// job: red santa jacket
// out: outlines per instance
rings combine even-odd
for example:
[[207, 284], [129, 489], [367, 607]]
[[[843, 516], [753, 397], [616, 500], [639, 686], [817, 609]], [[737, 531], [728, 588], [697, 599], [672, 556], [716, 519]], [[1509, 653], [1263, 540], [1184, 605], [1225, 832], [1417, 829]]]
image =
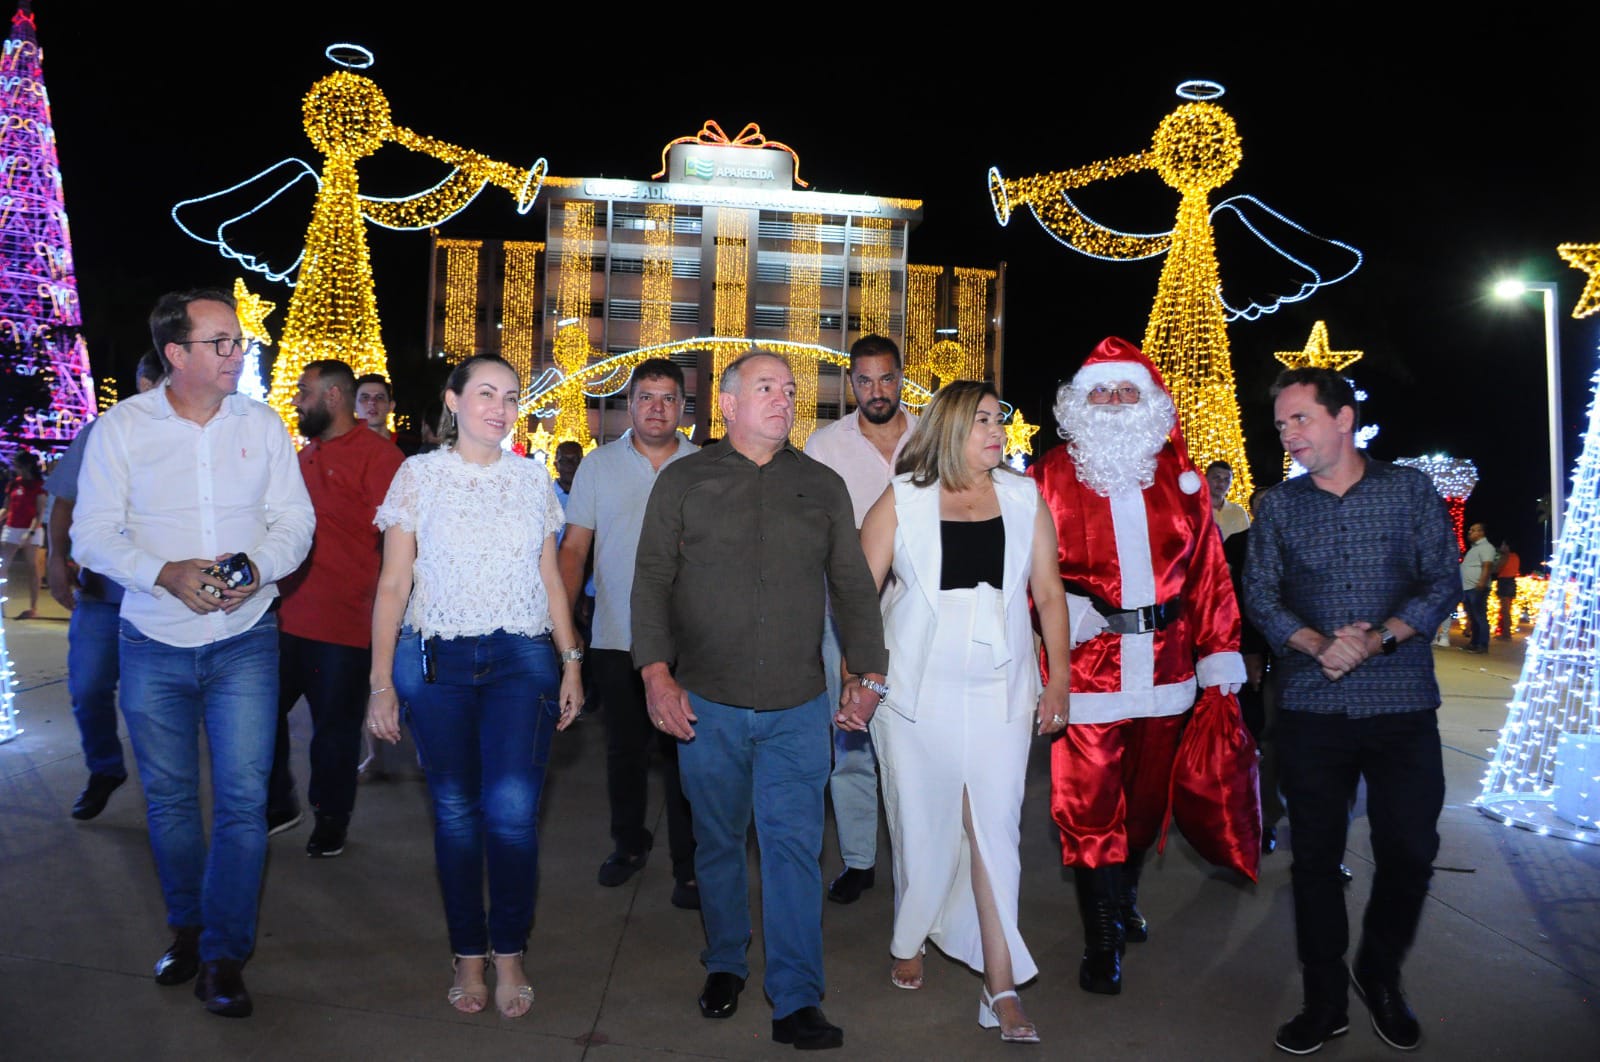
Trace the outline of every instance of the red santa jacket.
[[1057, 446], [1029, 469], [1053, 515], [1058, 537], [1060, 573], [1070, 592], [1089, 593], [1120, 609], [1182, 601], [1176, 619], [1157, 633], [1118, 635], [1105, 630], [1072, 648], [1071, 717], [1075, 724], [1180, 714], [1194, 703], [1198, 686], [1245, 681], [1245, 670], [1239, 653], [1240, 613], [1203, 483], [1192, 495], [1180, 489], [1180, 461], [1169, 442], [1159, 454], [1155, 479], [1148, 489], [1103, 497], [1081, 483], [1067, 446]]

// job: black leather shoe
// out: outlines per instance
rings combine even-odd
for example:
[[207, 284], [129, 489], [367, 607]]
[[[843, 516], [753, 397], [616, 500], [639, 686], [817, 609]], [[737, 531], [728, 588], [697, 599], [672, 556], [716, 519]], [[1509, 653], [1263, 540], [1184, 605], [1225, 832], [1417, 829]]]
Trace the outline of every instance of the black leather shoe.
[[1278, 845], [1276, 830], [1274, 826], [1268, 826], [1263, 829], [1262, 836], [1262, 854], [1269, 855], [1274, 853]]
[[605, 887], [617, 887], [627, 882], [634, 874], [645, 866], [648, 856], [648, 851], [631, 854], [617, 850], [606, 858], [599, 870], [597, 878], [599, 884]]
[[91, 774], [86, 787], [77, 799], [70, 813], [73, 819], [83, 821], [91, 820], [99, 815], [106, 806], [110, 795], [125, 782], [127, 778], [100, 774]]
[[249, 1017], [253, 1010], [253, 1003], [242, 981], [242, 962], [238, 960], [220, 959], [202, 963], [200, 974], [195, 987], [195, 996], [202, 1001], [210, 1013], [225, 1017]]
[[819, 1007], [807, 1006], [772, 1022], [772, 1038], [775, 1043], [792, 1044], [796, 1049], [803, 1050], [833, 1049], [842, 1047], [844, 1039], [843, 1029], [829, 1023]]
[[707, 977], [698, 1004], [703, 1017], [710, 1019], [725, 1019], [733, 1016], [737, 1010], [738, 998], [745, 985], [745, 979], [729, 972], [712, 972]]
[[1352, 973], [1352, 980], [1356, 993], [1368, 1008], [1373, 1029], [1384, 1042], [1397, 1049], [1407, 1051], [1416, 1049], [1420, 1042], [1420, 1023], [1406, 1001], [1397, 983], [1362, 976]]
[[200, 964], [198, 946], [201, 931], [199, 927], [182, 927], [177, 929], [174, 941], [158, 960], [154, 968], [155, 981], [164, 986], [180, 985], [196, 977]]
[[828, 899], [841, 904], [849, 904], [859, 899], [862, 892], [875, 886], [875, 868], [852, 868], [847, 866], [829, 885], [827, 891]]
[[700, 893], [696, 881], [675, 882], [671, 893], [670, 902], [676, 908], [688, 910], [701, 910], [701, 904]]
[[1305, 1055], [1319, 1051], [1326, 1041], [1344, 1035], [1349, 1030], [1347, 1014], [1308, 1008], [1280, 1027], [1273, 1042], [1277, 1048], [1290, 1054]]

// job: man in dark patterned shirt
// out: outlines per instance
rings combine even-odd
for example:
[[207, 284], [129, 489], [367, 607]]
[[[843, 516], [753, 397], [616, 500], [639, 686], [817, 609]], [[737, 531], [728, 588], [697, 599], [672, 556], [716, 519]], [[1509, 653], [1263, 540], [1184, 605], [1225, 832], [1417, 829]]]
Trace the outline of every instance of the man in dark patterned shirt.
[[[1331, 369], [1303, 368], [1282, 373], [1273, 388], [1275, 426], [1286, 450], [1309, 472], [1263, 494], [1252, 530], [1243, 582], [1245, 611], [1280, 657], [1282, 687], [1277, 727], [1279, 762], [1291, 828], [1297, 943], [1306, 994], [1303, 1010], [1277, 1031], [1276, 1047], [1305, 1055], [1347, 1031], [1347, 983], [1353, 981], [1381, 1038], [1400, 1050], [1417, 1047], [1421, 1028], [1398, 987], [1400, 964], [1414, 937], [1438, 847], [1437, 820], [1443, 804], [1444, 782], [1436, 713], [1440, 701], [1429, 638], [1456, 600], [1455, 543], [1445, 505], [1422, 472], [1367, 458], [1354, 445], [1360, 412], [1350, 384]], [[1364, 775], [1375, 865], [1373, 886], [1353, 967], [1347, 970], [1348, 927], [1339, 864], [1345, 850], [1349, 805]]]

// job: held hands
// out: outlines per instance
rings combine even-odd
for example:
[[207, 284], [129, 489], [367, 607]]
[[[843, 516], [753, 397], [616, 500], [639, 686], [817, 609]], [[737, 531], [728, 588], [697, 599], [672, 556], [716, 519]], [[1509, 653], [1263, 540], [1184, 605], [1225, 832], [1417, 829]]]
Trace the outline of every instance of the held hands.
[[[865, 731], [881, 699], [877, 693], [861, 685], [861, 677], [874, 678], [869, 674], [865, 676], [854, 676], [847, 678], [842, 689], [840, 707], [835, 719], [835, 724], [839, 729], [851, 731]], [[884, 682], [884, 676], [878, 675], [875, 681]]]
[[695, 736], [692, 724], [698, 720], [690, 705], [687, 693], [674, 679], [663, 662], [645, 666], [641, 673], [645, 688], [647, 712], [658, 729], [680, 741], [691, 741]]
[[1331, 681], [1338, 681], [1368, 659], [1372, 655], [1366, 635], [1373, 625], [1363, 620], [1340, 628], [1327, 638], [1315, 658], [1322, 667], [1323, 674]]
[[[207, 572], [215, 563], [228, 559], [233, 554], [223, 554], [210, 561], [196, 558], [165, 563], [157, 577], [156, 583], [193, 612], [203, 615], [218, 611], [229, 613], [235, 610], [260, 587], [259, 573], [252, 567], [252, 579], [242, 587], [232, 589], [223, 581]], [[213, 594], [211, 587], [220, 594], [220, 598]]]
[[1039, 699], [1037, 710], [1037, 735], [1042, 736], [1054, 735], [1065, 729], [1070, 719], [1069, 706], [1069, 692], [1065, 683], [1050, 683], [1045, 687]]

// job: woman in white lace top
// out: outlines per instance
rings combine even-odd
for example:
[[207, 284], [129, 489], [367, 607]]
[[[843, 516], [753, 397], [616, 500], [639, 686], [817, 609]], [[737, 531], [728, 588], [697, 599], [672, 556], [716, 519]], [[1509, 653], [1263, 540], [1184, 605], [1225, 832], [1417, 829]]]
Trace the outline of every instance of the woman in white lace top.
[[[456, 367], [446, 386], [443, 447], [403, 462], [375, 519], [384, 534], [384, 559], [374, 611], [369, 729], [380, 740], [399, 741], [401, 705], [425, 768], [435, 819], [435, 852], [456, 971], [447, 1000], [461, 1012], [474, 1013], [487, 1006], [486, 961], [492, 958], [496, 974], [495, 1005], [506, 1017], [521, 1017], [534, 1000], [521, 963], [532, 919], [537, 869], [537, 813], [553, 731], [566, 728], [581, 707], [580, 650], [557, 566], [555, 538], [564, 518], [544, 467], [501, 450], [501, 442], [516, 421], [520, 381], [509, 363], [485, 354]], [[483, 900], [487, 864], [488, 908]]]

